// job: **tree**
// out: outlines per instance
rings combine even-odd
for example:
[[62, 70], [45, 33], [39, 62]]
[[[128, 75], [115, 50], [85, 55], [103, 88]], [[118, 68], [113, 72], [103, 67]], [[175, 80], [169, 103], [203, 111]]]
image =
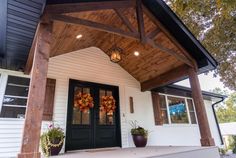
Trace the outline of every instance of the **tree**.
[[[223, 104], [218, 104], [216, 108], [216, 114], [219, 121], [219, 123], [234, 122], [236, 122], [236, 92], [233, 93], [229, 95], [229, 96]], [[226, 91], [222, 90], [219, 88], [215, 88], [212, 92], [224, 95], [226, 95], [229, 93]]]
[[225, 86], [232, 90], [236, 90], [236, 41], [236, 0], [164, 0], [171, 8], [180, 18], [191, 31], [197, 38], [217, 60], [220, 63], [216, 71], [215, 69], [215, 75], [219, 74], [220, 77]]

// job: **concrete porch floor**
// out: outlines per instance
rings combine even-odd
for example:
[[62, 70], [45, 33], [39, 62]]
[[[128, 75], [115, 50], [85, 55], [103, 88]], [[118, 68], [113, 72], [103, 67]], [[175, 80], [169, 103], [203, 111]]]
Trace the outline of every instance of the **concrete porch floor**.
[[114, 149], [110, 149], [104, 150], [106, 149], [99, 150], [81, 151], [67, 152], [69, 153], [62, 154], [58, 156], [54, 156], [53, 158], [220, 158], [219, 154], [218, 149], [217, 147], [173, 147], [175, 146], [170, 147], [152, 146], [148, 146], [150, 147], [140, 148], [122, 148], [124, 149], [118, 148]]

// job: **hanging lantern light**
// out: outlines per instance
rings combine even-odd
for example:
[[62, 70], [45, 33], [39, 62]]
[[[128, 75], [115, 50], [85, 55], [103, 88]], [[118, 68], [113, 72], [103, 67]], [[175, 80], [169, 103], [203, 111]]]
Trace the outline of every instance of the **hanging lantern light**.
[[108, 48], [107, 54], [110, 55], [110, 60], [115, 63], [119, 63], [117, 62], [121, 61], [122, 57], [122, 54], [123, 50], [119, 47], [116, 45], [114, 34], [113, 35], [113, 40], [112, 38], [113, 42], [113, 46], [109, 49]]
[[118, 47], [115, 45], [111, 47], [107, 52], [110, 56], [110, 60], [115, 63], [119, 63], [117, 62], [121, 61], [122, 57], [122, 49]]

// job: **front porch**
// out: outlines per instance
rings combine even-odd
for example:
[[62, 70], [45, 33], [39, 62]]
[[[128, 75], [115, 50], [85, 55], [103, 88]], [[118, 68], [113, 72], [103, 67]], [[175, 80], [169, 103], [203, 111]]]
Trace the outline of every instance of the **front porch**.
[[183, 147], [177, 146], [168, 146], [170, 147], [164, 146], [148, 146], [150, 147], [140, 148], [124, 148], [122, 149], [118, 148], [103, 150], [101, 150], [80, 151], [70, 152], [62, 155], [56, 156], [54, 157], [57, 158], [75, 158], [79, 157], [86, 158], [122, 158], [173, 158], [190, 158], [188, 157], [195, 158], [219, 158], [218, 149], [217, 147], [187, 147], [181, 146]]
[[[198, 78], [198, 74], [215, 68], [217, 63], [172, 12], [164, 2], [151, 0], [95, 1], [60, 1], [48, 0], [42, 13], [30, 50], [26, 53], [28, 57], [23, 66], [25, 74], [30, 74], [30, 85], [22, 85], [27, 88], [27, 93], [24, 97], [27, 101], [26, 110], [23, 114], [24, 122], [24, 127], [22, 135], [21, 149], [17, 158], [41, 158], [39, 148], [41, 131], [46, 121], [53, 121], [58, 123], [66, 134], [64, 146], [62, 152], [81, 149], [88, 149], [104, 147], [121, 147], [125, 149], [119, 149], [107, 151], [69, 153], [58, 157], [82, 157], [86, 158], [127, 157], [162, 157], [169, 158], [173, 157], [186, 158], [194, 155], [198, 157], [215, 158], [219, 156], [216, 147], [201, 148], [200, 146], [216, 146], [212, 135]], [[129, 124], [129, 120], [137, 120], [151, 132], [148, 142], [149, 148], [125, 148], [133, 146], [131, 137]], [[155, 91], [158, 88], [178, 81], [189, 77], [192, 90], [191, 97], [184, 97], [168, 96]], [[77, 108], [76, 100], [77, 92], [91, 95], [94, 100], [94, 105], [87, 112]], [[115, 98], [115, 107], [108, 119], [108, 113], [101, 110], [101, 101], [104, 96], [111, 96]], [[183, 107], [177, 118], [174, 109], [170, 115], [170, 106], [175, 107]], [[159, 145], [196, 146], [200, 147], [154, 147]], [[10, 82], [10, 86], [14, 85], [20, 85]], [[134, 110], [130, 110], [133, 105]]]

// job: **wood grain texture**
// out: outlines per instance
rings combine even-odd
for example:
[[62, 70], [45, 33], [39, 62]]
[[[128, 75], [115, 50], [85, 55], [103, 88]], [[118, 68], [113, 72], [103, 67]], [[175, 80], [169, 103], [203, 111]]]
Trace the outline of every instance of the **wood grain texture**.
[[45, 97], [44, 103], [43, 120], [46, 121], [52, 121], [53, 117], [54, 101], [55, 94], [56, 80], [54, 79], [47, 78], [46, 88]]
[[[52, 47], [51, 52], [51, 56], [55, 56], [71, 52], [72, 51], [94, 46], [99, 48], [106, 53], [107, 51], [114, 43], [112, 39], [113, 35], [115, 38], [115, 42], [119, 47], [123, 49], [122, 60], [118, 64], [131, 74], [135, 78], [139, 81], [142, 82], [149, 80], [152, 78], [162, 74], [184, 64], [184, 62], [178, 59], [174, 55], [169, 54], [157, 47], [155, 48], [147, 43], [143, 44], [139, 42], [138, 38], [129, 38], [111, 33], [105, 32], [100, 29], [96, 28], [87, 27], [80, 25], [70, 25], [59, 21], [55, 21], [54, 23]], [[81, 12], [75, 13], [69, 13], [64, 15], [75, 18], [79, 18], [83, 20], [91, 21], [94, 23], [99, 23], [103, 25], [107, 25], [113, 28], [121, 30], [125, 33], [126, 32], [132, 33], [131, 28], [134, 32], [134, 29], [138, 30], [138, 26], [136, 10], [135, 8], [122, 8], [118, 10], [121, 15], [118, 15], [114, 9]], [[175, 52], [180, 56], [184, 56], [181, 52], [165, 35], [156, 24], [154, 24], [148, 16], [144, 12], [143, 16], [144, 30], [146, 35], [149, 35], [152, 39], [154, 41], [165, 48], [171, 50]], [[133, 55], [134, 51], [140, 51], [140, 56], [137, 57]], [[75, 36], [82, 33], [83, 37], [80, 39], [76, 39]], [[121, 17], [121, 16], [123, 17], [123, 21]]]
[[169, 84], [173, 83], [187, 76], [188, 76], [188, 66], [186, 65], [182, 65], [165, 73], [155, 77], [151, 79], [141, 83], [141, 90], [144, 91], [150, 90], [154, 88], [156, 88]]
[[153, 109], [155, 121], [155, 125], [163, 125], [163, 119], [161, 115], [161, 111], [160, 100], [160, 96], [158, 92], [151, 91], [153, 92], [151, 92], [152, 98]]
[[70, 4], [62, 4], [48, 5], [46, 6], [45, 13], [50, 14], [60, 14], [76, 12], [86, 11], [97, 10], [114, 9], [126, 8], [135, 7], [136, 3], [136, 1], [134, 0], [121, 0], [117, 1], [112, 1], [94, 2], [74, 3]]
[[199, 127], [201, 136], [201, 145], [204, 146], [215, 146], [215, 143], [213, 138], [212, 138], [209, 124], [207, 116], [204, 102], [201, 90], [199, 81], [197, 72], [193, 68], [189, 68], [188, 71], [189, 75], [189, 79], [192, 91], [192, 95], [194, 102], [196, 110]]
[[41, 23], [39, 27], [38, 35], [36, 43], [33, 64], [30, 85], [29, 90], [29, 94], [27, 102], [26, 116], [25, 120], [23, 136], [21, 150], [20, 154], [17, 156], [20, 158], [32, 158], [32, 155], [35, 155], [36, 157], [40, 157], [39, 150], [40, 135], [43, 113], [44, 103], [44, 99], [46, 87], [46, 82], [49, 56], [50, 52], [50, 48], [52, 29], [52, 23], [48, 24], [43, 24]]

